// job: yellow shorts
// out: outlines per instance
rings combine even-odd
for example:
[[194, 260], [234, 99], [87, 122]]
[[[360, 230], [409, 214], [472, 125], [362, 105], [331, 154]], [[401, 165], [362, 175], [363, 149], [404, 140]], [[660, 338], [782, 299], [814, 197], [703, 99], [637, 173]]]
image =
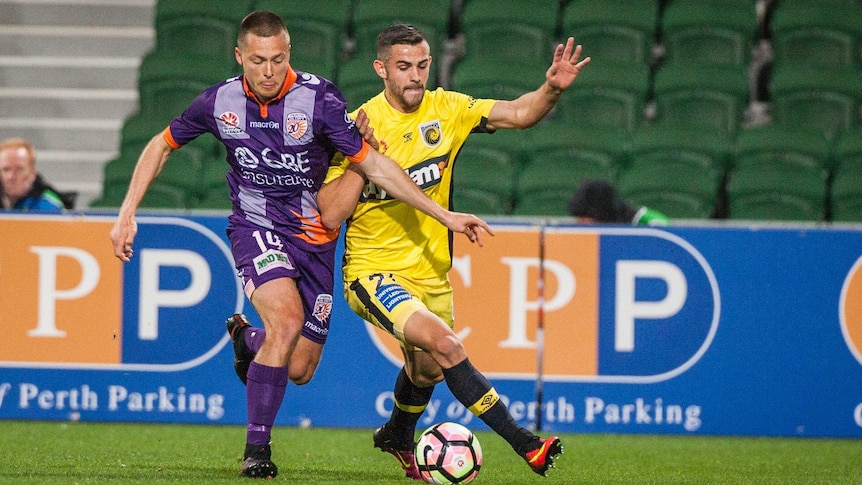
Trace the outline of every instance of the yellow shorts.
[[403, 274], [395, 273], [376, 273], [362, 276], [352, 281], [345, 280], [344, 285], [345, 298], [352, 310], [362, 318], [391, 334], [398, 339], [406, 350], [416, 349], [404, 341], [404, 326], [409, 317], [419, 310], [426, 309], [437, 315], [452, 328], [454, 324], [453, 309], [453, 291], [447, 277], [416, 280]]

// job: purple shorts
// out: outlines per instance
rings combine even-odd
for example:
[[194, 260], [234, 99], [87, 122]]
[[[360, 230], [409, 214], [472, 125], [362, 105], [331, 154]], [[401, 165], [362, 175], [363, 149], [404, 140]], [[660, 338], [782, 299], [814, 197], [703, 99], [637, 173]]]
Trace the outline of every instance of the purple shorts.
[[236, 267], [246, 295], [249, 299], [256, 288], [268, 281], [279, 278], [291, 278], [295, 280], [303, 305], [305, 319], [302, 334], [306, 338], [320, 344], [325, 343], [329, 330], [333, 298], [335, 249], [318, 252], [299, 250], [292, 242], [293, 236], [249, 224], [230, 226], [227, 231]]

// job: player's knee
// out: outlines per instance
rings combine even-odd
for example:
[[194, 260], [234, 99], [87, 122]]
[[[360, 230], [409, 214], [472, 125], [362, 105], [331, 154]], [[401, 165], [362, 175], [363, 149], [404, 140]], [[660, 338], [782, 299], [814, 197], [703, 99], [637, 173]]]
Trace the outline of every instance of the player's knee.
[[274, 325], [267, 329], [266, 342], [270, 345], [282, 350], [287, 351], [292, 348], [301, 331], [301, 326], [297, 327], [298, 326], [289, 322], [281, 325]]
[[289, 371], [289, 377], [291, 382], [296, 385], [305, 385], [311, 381], [315, 373], [315, 369], [310, 367], [300, 368], [296, 369], [292, 367]]
[[458, 337], [453, 334], [437, 339], [435, 339], [433, 352], [446, 358], [445, 360], [450, 361], [454, 360], [459, 361], [466, 357], [466, 354], [462, 343]]

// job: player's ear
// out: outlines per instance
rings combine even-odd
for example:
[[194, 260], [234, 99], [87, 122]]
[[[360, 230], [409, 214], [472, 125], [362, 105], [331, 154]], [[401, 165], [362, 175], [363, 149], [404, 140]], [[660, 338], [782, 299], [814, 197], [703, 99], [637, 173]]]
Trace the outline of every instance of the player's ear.
[[375, 71], [379, 77], [383, 79], [387, 79], [387, 75], [385, 65], [381, 60], [378, 59], [373, 62], [373, 66]]
[[240, 48], [238, 47], [239, 46], [235, 47], [235, 58], [237, 63], [241, 66], [242, 66], [242, 57]]

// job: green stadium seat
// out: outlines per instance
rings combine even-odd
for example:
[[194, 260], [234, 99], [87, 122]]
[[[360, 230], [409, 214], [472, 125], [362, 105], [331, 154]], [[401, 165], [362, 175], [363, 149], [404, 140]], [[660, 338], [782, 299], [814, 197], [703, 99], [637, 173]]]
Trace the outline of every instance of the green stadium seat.
[[541, 192], [526, 194], [518, 198], [515, 207], [512, 211], [512, 215], [520, 216], [571, 217], [566, 207], [575, 192], [575, 187], [567, 190], [559, 189], [549, 189]]
[[862, 178], [862, 167], [845, 165], [836, 170], [831, 187], [830, 203], [831, 211], [831, 220], [834, 222], [862, 222], [862, 193], [859, 183]]
[[[121, 129], [120, 152], [134, 156], [138, 156], [150, 140], [165, 129], [171, 121], [170, 119], [165, 120], [158, 118], [149, 117], [141, 113], [136, 113], [125, 120]], [[219, 155], [224, 152], [224, 148], [213, 135], [203, 134], [180, 149], [187, 153], [194, 153], [194, 157], [202, 163], [213, 159], [222, 160], [225, 158]]]
[[721, 193], [721, 184], [726, 170], [731, 142], [726, 133], [719, 129], [704, 127], [687, 127], [664, 123], [642, 125], [632, 133], [628, 162], [619, 177], [618, 188], [625, 200], [656, 209], [672, 218], [684, 219], [708, 218], [715, 214], [716, 203]]
[[384, 82], [376, 73], [372, 64], [373, 60], [362, 58], [353, 58], [341, 64], [337, 76], [338, 81], [337, 84], [348, 103], [348, 110], [353, 111], [368, 100], [380, 93], [384, 90]]
[[622, 130], [607, 130], [600, 127], [585, 128], [554, 122], [546, 122], [533, 127], [529, 132], [529, 160], [520, 173], [516, 186], [517, 202], [513, 213], [520, 215], [568, 216], [567, 203], [584, 180], [591, 179], [604, 179], [614, 183], [625, 160], [627, 137]]
[[496, 193], [474, 188], [462, 187], [456, 184], [453, 189], [452, 198], [452, 205], [453, 209], [460, 212], [464, 212], [482, 215], [503, 215], [510, 214], [512, 209], [512, 199], [502, 197]]
[[733, 157], [732, 166], [736, 168], [751, 166], [763, 166], [774, 165], [778, 166], [791, 165], [796, 166], [801, 170], [809, 170], [822, 172], [820, 176], [825, 177], [831, 166], [831, 149], [829, 140], [823, 133], [815, 130], [790, 128], [780, 125], [772, 124], [742, 129], [737, 135]]
[[193, 204], [198, 195], [203, 168], [202, 161], [198, 158], [194, 152], [187, 151], [181, 149], [172, 152], [155, 181], [162, 185], [169, 186], [183, 192], [187, 207]]
[[127, 191], [128, 183], [125, 185], [118, 185], [104, 186], [101, 196], [89, 202], [89, 208], [100, 208], [104, 209], [111, 208], [118, 208], [121, 206]]
[[535, 215], [558, 216], [568, 215], [567, 204], [578, 187], [585, 179], [601, 178], [604, 174], [593, 169], [580, 167], [568, 160], [543, 160], [539, 159], [531, 162], [523, 169], [518, 179], [517, 188], [516, 204], [513, 213], [517, 215]]
[[851, 65], [862, 61], [862, 6], [854, 0], [825, 0], [816, 2], [795, 0], [782, 0], [775, 6], [770, 25], [775, 64], [796, 63], [808, 65]]
[[117, 157], [107, 162], [103, 167], [103, 171], [102, 192], [101, 196], [90, 203], [90, 207], [112, 208], [116, 208], [120, 207], [126, 194], [132, 174], [136, 165], [139, 153], [125, 152], [121, 152]]
[[455, 210], [488, 214], [506, 214], [511, 211], [515, 195], [515, 185], [516, 177], [525, 159], [526, 139], [523, 132], [511, 130], [501, 130], [492, 134], [472, 134], [462, 147], [457, 156], [453, 177], [453, 202]]
[[123, 121], [120, 133], [120, 152], [139, 153], [152, 137], [164, 130], [169, 124], [172, 118], [170, 117], [164, 117], [148, 116], [144, 113], [139, 112], [131, 115]]
[[729, 64], [745, 66], [749, 63], [757, 28], [756, 0], [674, 0], [669, 2], [662, 13], [661, 28], [666, 61], [671, 62], [710, 64]]
[[255, 0], [255, 10], [268, 10], [280, 15], [285, 22], [291, 38], [291, 66], [298, 70], [321, 76], [334, 81], [336, 78], [338, 65], [345, 57], [344, 47], [350, 24], [351, 0], [327, 0], [325, 7], [318, 3], [305, 0]]
[[522, 60], [518, 61], [519, 75], [512, 76], [512, 61], [493, 59], [463, 58], [455, 67], [451, 79], [451, 89], [478, 98], [512, 100], [527, 92], [535, 90], [543, 82], [545, 73], [549, 64], [543, 59]]
[[659, 0], [571, 0], [566, 4], [562, 13], [561, 28], [563, 37], [573, 36], [577, 44], [584, 45], [584, 55], [592, 57], [594, 61], [621, 62], [649, 64], [652, 60], [652, 49], [655, 39], [658, 20]]
[[647, 65], [642, 63], [605, 62], [595, 60], [579, 74], [577, 79], [569, 89], [562, 95], [557, 105], [557, 115], [573, 124], [579, 125], [588, 123], [609, 128], [621, 128], [627, 131], [631, 131], [642, 122], [649, 94], [650, 82], [650, 71]]
[[[577, 187], [578, 186], [574, 186], [567, 189], [544, 189], [540, 192], [524, 193], [520, 195], [512, 212], [512, 215], [522, 216], [571, 217], [567, 210], [567, 205]], [[571, 183], [577, 183], [582, 179], [574, 179]]]
[[819, 131], [789, 128], [781, 125], [774, 124], [743, 129], [737, 135], [732, 165], [727, 186], [728, 214], [730, 219], [819, 221], [825, 219], [827, 181], [831, 164], [829, 140]]
[[131, 152], [125, 153], [121, 152], [117, 157], [107, 162], [103, 167], [103, 189], [120, 185], [124, 186], [124, 190], [128, 187], [128, 183], [131, 178], [139, 157], [140, 153], [135, 153]]
[[463, 6], [462, 24], [465, 46], [465, 56], [471, 58], [535, 59], [550, 60], [553, 52], [553, 42], [558, 23], [558, 3], [545, 0], [468, 0]]
[[723, 131], [715, 129], [677, 126], [669, 124], [656, 123], [641, 126], [631, 134], [629, 157], [629, 163], [648, 165], [653, 165], [658, 167], [667, 166], [694, 165], [700, 169], [721, 172], [726, 170], [731, 146], [730, 138]]
[[[622, 167], [626, 165], [629, 146], [628, 135], [622, 130], [614, 130], [594, 125], [582, 125], [555, 120], [540, 123], [527, 131], [529, 147], [529, 165], [551, 164], [566, 167], [571, 171], [579, 173], [579, 178], [600, 178], [614, 183]], [[578, 187], [574, 185], [572, 192]]]
[[741, 66], [729, 65], [681, 63], [666, 63], [656, 72], [654, 82], [654, 97], [656, 105], [656, 119], [662, 122], [684, 126], [692, 126], [718, 128], [732, 135], [741, 125], [748, 102], [749, 89], [747, 69]]
[[192, 202], [189, 198], [189, 193], [181, 189], [171, 185], [162, 183], [157, 180], [150, 185], [139, 206], [140, 208], [161, 209], [189, 209]]
[[857, 128], [843, 134], [836, 144], [834, 152], [835, 158], [835, 164], [831, 186], [831, 220], [838, 222], [862, 222], [862, 180], [862, 128]]
[[834, 155], [836, 165], [843, 164], [857, 164], [862, 165], [862, 126], [858, 126], [840, 135], [842, 136], [835, 142]]
[[723, 172], [711, 166], [707, 167], [682, 161], [669, 160], [661, 164], [657, 164], [639, 159], [627, 166], [620, 175], [617, 187], [623, 199], [634, 205], [646, 206], [659, 211], [674, 219], [701, 219], [711, 217], [715, 210], [715, 204], [718, 197]]
[[419, 29], [425, 36], [430, 46], [432, 57], [442, 60], [446, 40], [448, 36], [451, 11], [451, 0], [355, 0], [353, 4], [352, 27], [355, 44], [355, 52], [357, 56], [368, 58], [369, 62], [376, 58], [377, 50], [376, 42], [378, 34], [385, 28], [397, 23], [406, 23]]
[[516, 172], [528, 161], [527, 156], [530, 140], [529, 135], [531, 130], [502, 129], [490, 134], [482, 133], [475, 133], [470, 135], [458, 154], [458, 158], [466, 157], [475, 151], [480, 151], [487, 154], [492, 154], [509, 160]]
[[196, 96], [211, 85], [236, 75], [238, 67], [235, 62], [231, 64], [214, 62], [211, 57], [190, 55], [179, 57], [171, 53], [153, 52], [143, 58], [139, 71], [140, 111], [149, 117], [169, 120], [181, 113]]
[[804, 127], [822, 130], [832, 134], [839, 133], [859, 124], [862, 119], [862, 68], [855, 66], [802, 66], [786, 64], [776, 65], [773, 70], [770, 85], [773, 119], [777, 122], [794, 127]]
[[[173, 152], [142, 201], [141, 207], [161, 208], [165, 207], [188, 208], [197, 200], [201, 174], [201, 162], [196, 151], [182, 149]], [[91, 204], [91, 207], [117, 207], [121, 205], [139, 157], [140, 152], [129, 151], [120, 153], [118, 157], [106, 163], [103, 169], [103, 187], [102, 196]], [[164, 201], [158, 200], [161, 193], [168, 199]], [[182, 200], [181, 204], [177, 202], [178, 198]]]
[[826, 180], [820, 171], [803, 169], [795, 165], [777, 165], [755, 166], [747, 165], [732, 170], [727, 187], [728, 207], [728, 218], [738, 220], [817, 221], [825, 220]]
[[237, 35], [240, 22], [252, 9], [253, 0], [232, 0], [228, 2], [214, 2], [210, 0], [158, 0], [155, 7], [156, 49], [178, 57], [188, 54], [230, 59], [237, 42]]

